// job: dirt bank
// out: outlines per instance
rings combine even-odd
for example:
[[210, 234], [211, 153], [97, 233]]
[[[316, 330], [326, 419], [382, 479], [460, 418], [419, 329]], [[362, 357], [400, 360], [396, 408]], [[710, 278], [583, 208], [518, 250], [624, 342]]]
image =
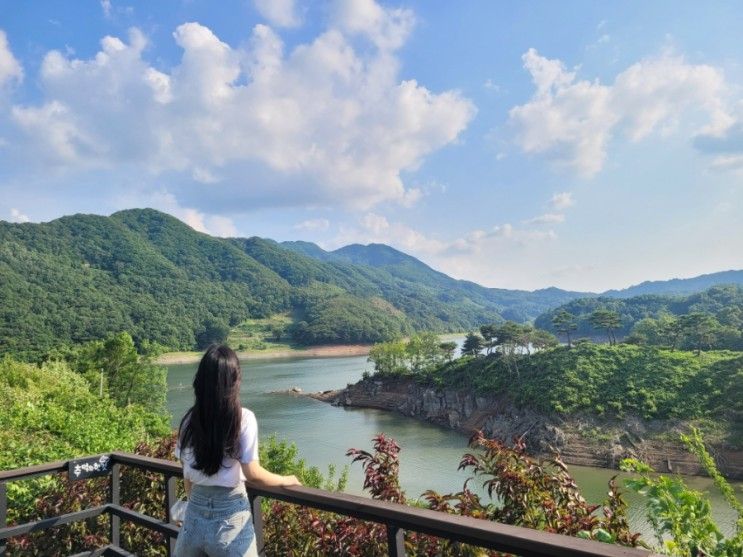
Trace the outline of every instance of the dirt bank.
[[[694, 456], [687, 452], [678, 439], [678, 434], [688, 430], [686, 423], [675, 421], [646, 421], [631, 416], [621, 421], [602, 420], [589, 416], [563, 417], [517, 407], [503, 397], [493, 396], [478, 396], [465, 390], [441, 389], [419, 384], [409, 379], [385, 379], [369, 378], [339, 391], [328, 391], [308, 396], [340, 406], [373, 408], [397, 412], [401, 414], [452, 428], [468, 435], [475, 430], [483, 430], [486, 435], [509, 442], [515, 437], [523, 435], [532, 454], [547, 455], [557, 449], [566, 463], [615, 469], [623, 458], [632, 457], [640, 458], [661, 472], [674, 472], [693, 475], [704, 475], [704, 471]], [[743, 451], [723, 446], [711, 446], [711, 450], [722, 472], [731, 479], [743, 480]]]

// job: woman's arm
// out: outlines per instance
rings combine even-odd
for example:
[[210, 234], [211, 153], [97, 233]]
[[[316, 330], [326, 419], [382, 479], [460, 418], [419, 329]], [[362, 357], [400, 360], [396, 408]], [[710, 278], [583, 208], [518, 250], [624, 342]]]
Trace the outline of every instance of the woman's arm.
[[185, 478], [184, 479], [184, 485], [185, 493], [187, 497], [190, 496], [191, 489], [192, 485], [191, 481]]
[[293, 475], [284, 476], [273, 473], [262, 467], [258, 461], [253, 461], [241, 464], [243, 472], [248, 481], [269, 487], [272, 486], [286, 486], [301, 485], [301, 482]]

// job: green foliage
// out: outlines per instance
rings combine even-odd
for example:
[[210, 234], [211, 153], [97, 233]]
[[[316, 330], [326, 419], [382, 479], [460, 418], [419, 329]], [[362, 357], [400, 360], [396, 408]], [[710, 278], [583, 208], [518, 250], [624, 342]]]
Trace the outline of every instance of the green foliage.
[[620, 299], [605, 297], [577, 299], [540, 315], [535, 322], [535, 326], [565, 334], [569, 333], [564, 323], [570, 323], [577, 335], [595, 336], [596, 328], [607, 331], [611, 337], [615, 330], [620, 337], [629, 336], [631, 342], [697, 350], [711, 348], [720, 349], [743, 350], [743, 289], [740, 285], [713, 286], [706, 291], [686, 296], [643, 295], [625, 299]]
[[722, 476], [705, 447], [700, 433], [694, 429], [691, 435], [681, 437], [689, 450], [696, 455], [738, 516], [735, 535], [727, 540], [714, 521], [709, 500], [704, 494], [688, 488], [680, 477], [670, 477], [652, 474], [653, 470], [647, 465], [635, 459], [625, 459], [622, 464], [622, 470], [635, 473], [636, 477], [625, 481], [627, 486], [645, 497], [647, 517], [654, 530], [660, 551], [672, 556], [687, 557], [707, 556], [712, 557], [736, 557], [743, 554], [743, 504], [736, 499], [732, 488]]
[[608, 498], [602, 506], [602, 516], [595, 512], [600, 506], [587, 504], [565, 464], [556, 456], [549, 460], [536, 460], [527, 456], [524, 440], [517, 440], [512, 449], [493, 439], [487, 439], [478, 431], [470, 441], [470, 447], [479, 451], [464, 455], [459, 468], [471, 471], [482, 483], [489, 496], [497, 502], [483, 504], [479, 496], [468, 489], [466, 484], [461, 492], [444, 496], [430, 490], [424, 495], [433, 509], [451, 513], [455, 512], [488, 520], [623, 545], [636, 546], [640, 535], [631, 533], [626, 516], [626, 504], [618, 491], [614, 477], [609, 482]]
[[484, 346], [484, 342], [482, 337], [476, 333], [470, 332], [466, 336], [463, 345], [461, 349], [462, 355], [473, 356], [475, 357], [479, 355]]
[[[512, 448], [476, 435], [470, 444], [475, 451], [463, 457], [459, 468], [469, 469], [484, 482], [491, 496], [490, 501], [483, 501], [465, 485], [460, 493], [444, 495], [429, 490], [417, 504], [437, 511], [539, 529], [630, 546], [638, 545], [638, 535], [630, 532], [626, 517], [626, 505], [619, 494], [613, 479], [609, 483], [609, 493], [600, 515], [595, 512], [599, 506], [589, 505], [582, 496], [564, 464], [557, 459], [548, 462], [536, 461], [525, 454], [523, 443]], [[267, 554], [292, 557], [307, 556], [380, 556], [388, 554], [386, 528], [382, 525], [274, 501], [267, 506], [264, 532]], [[373, 439], [373, 451], [350, 449], [346, 454], [362, 465], [364, 472], [364, 488], [374, 500], [410, 504], [399, 482], [400, 446], [392, 439], [380, 434]], [[503, 556], [500, 552], [487, 550], [407, 530], [404, 540], [406, 553], [411, 555], [464, 556]]]
[[446, 343], [440, 343], [437, 334], [429, 332], [412, 335], [408, 341], [394, 341], [375, 344], [370, 350], [368, 360], [374, 364], [375, 372], [382, 375], [394, 375], [417, 374], [425, 372], [430, 372], [445, 361], [451, 361], [451, 356], [456, 347], [455, 342], [453, 347]]
[[54, 460], [117, 450], [132, 450], [141, 439], [167, 432], [166, 420], [138, 405], [120, 409], [105, 393], [103, 398], [91, 392], [85, 379], [62, 362], [52, 362], [41, 365], [25, 364], [6, 357], [0, 361], [0, 396], [4, 401], [4, 408], [0, 415], [0, 469], [16, 468]]
[[621, 327], [621, 320], [620, 316], [617, 312], [603, 308], [598, 308], [589, 315], [588, 319], [592, 326], [598, 329], [607, 331], [607, 337], [610, 344], [616, 344], [616, 338], [613, 331]]
[[[88, 454], [106, 453], [116, 450], [133, 451], [141, 440], [161, 436], [169, 431], [167, 418], [135, 403], [125, 408], [118, 407], [105, 391], [103, 397], [91, 392], [88, 381], [63, 361], [54, 361], [39, 365], [21, 363], [6, 357], [0, 361], [0, 396], [5, 402], [0, 417], [0, 469], [12, 469], [57, 460], [73, 458]], [[8, 484], [9, 520], [14, 521], [49, 516], [48, 507], [34, 507], [40, 504], [40, 495], [57, 493], [60, 499], [52, 505], [53, 509], [80, 509], [82, 498], [69, 501], [59, 494], [64, 485], [52, 477], [22, 481]], [[69, 541], [82, 536], [80, 529], [72, 528]], [[44, 548], [53, 548], [47, 541]], [[72, 495], [81, 495], [77, 490]]]
[[135, 403], [155, 415], [160, 415], [166, 418], [167, 374], [166, 368], [153, 363], [151, 358], [157, 355], [159, 348], [149, 343], [144, 344], [145, 353], [139, 354], [129, 333], [123, 332], [111, 336], [102, 341], [93, 341], [76, 346], [52, 351], [47, 357], [50, 361], [61, 359], [68, 363], [70, 367], [85, 377], [94, 393], [107, 393], [109, 398], [119, 407], [125, 407]]
[[519, 373], [514, 375], [507, 359], [494, 354], [483, 358], [457, 360], [442, 366], [430, 374], [430, 379], [441, 385], [472, 388], [478, 392], [505, 394], [519, 405], [547, 412], [570, 414], [581, 412], [619, 416], [634, 414], [649, 419], [679, 418], [684, 419], [710, 418], [734, 428], [739, 427], [735, 418], [743, 409], [743, 354], [731, 352], [706, 352], [697, 357], [694, 353], [631, 345], [610, 346], [582, 343], [571, 349], [560, 347], [528, 355], [515, 356]]
[[314, 288], [304, 290], [298, 299], [298, 303], [303, 313], [302, 320], [290, 327], [288, 331], [294, 341], [301, 344], [360, 343], [370, 343], [391, 340], [409, 332], [409, 326], [404, 315], [382, 299], [367, 300], [342, 293], [329, 295], [326, 291]]
[[274, 434], [265, 439], [262, 439], [259, 446], [260, 460], [265, 468], [277, 474], [284, 475], [294, 475], [306, 486], [333, 491], [343, 491], [347, 485], [348, 473], [348, 467], [344, 468], [336, 480], [336, 470], [333, 465], [329, 465], [327, 473], [325, 477], [316, 466], [308, 466], [304, 459], [299, 457], [296, 444], [277, 439]]

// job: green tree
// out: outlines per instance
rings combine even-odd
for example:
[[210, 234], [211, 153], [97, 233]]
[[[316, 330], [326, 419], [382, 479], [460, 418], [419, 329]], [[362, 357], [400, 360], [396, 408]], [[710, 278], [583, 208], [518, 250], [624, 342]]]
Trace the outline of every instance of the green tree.
[[451, 362], [453, 360], [454, 354], [457, 348], [457, 343], [453, 341], [448, 341], [439, 344], [439, 348], [442, 352], [447, 361]]
[[480, 327], [480, 333], [483, 339], [483, 345], [486, 350], [486, 354], [490, 354], [496, 345], [494, 341], [496, 335], [497, 329], [497, 325], [493, 324], [488, 324]]
[[483, 338], [479, 335], [475, 333], [471, 332], [467, 334], [460, 352], [464, 355], [478, 356], [483, 348]]
[[552, 317], [552, 323], [558, 333], [566, 335], [568, 347], [569, 349], [571, 346], [571, 340], [570, 333], [578, 328], [575, 316], [565, 310], [560, 310]]
[[230, 331], [229, 325], [223, 320], [210, 317], [203, 321], [201, 329], [196, 334], [197, 347], [200, 349], [204, 349], [213, 343], [221, 343], [225, 341]]
[[385, 375], [399, 374], [407, 372], [407, 364], [406, 366], [407, 355], [405, 343], [401, 341], [394, 341], [375, 344], [370, 350], [368, 357], [368, 361], [373, 363], [376, 372]]
[[602, 329], [606, 331], [608, 341], [610, 345], [616, 344], [616, 338], [613, 332], [615, 330], [621, 328], [621, 318], [617, 312], [603, 308], [599, 308], [589, 315], [589, 322], [597, 329]]
[[411, 336], [406, 345], [406, 353], [409, 358], [411, 371], [415, 373], [430, 369], [441, 361], [443, 355], [439, 347], [439, 340], [437, 334], [430, 332], [423, 332]]
[[540, 329], [535, 329], [531, 337], [531, 343], [535, 351], [540, 351], [555, 347], [559, 345], [558, 339], [550, 332]]
[[153, 363], [159, 350], [157, 346], [150, 343], [145, 344], [146, 352], [140, 355], [131, 336], [127, 331], [107, 337], [104, 341], [93, 341], [66, 351], [55, 351], [49, 359], [65, 359], [73, 369], [85, 377], [90, 385], [91, 391], [97, 394], [107, 394], [119, 408], [137, 404], [154, 413], [165, 413], [167, 390], [166, 378], [168, 370]]
[[698, 356], [703, 348], [709, 348], [715, 341], [716, 334], [719, 324], [713, 316], [707, 313], [699, 312], [694, 312], [681, 316], [679, 319], [681, 329], [687, 343], [696, 350]]

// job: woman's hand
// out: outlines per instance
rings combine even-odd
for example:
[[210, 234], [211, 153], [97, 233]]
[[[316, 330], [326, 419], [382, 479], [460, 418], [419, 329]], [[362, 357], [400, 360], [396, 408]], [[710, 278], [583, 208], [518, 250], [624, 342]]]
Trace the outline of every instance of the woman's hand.
[[283, 480], [281, 484], [280, 485], [284, 487], [295, 486], [300, 486], [302, 485], [298, 478], [294, 475], [289, 475], [287, 476], [283, 476]]

